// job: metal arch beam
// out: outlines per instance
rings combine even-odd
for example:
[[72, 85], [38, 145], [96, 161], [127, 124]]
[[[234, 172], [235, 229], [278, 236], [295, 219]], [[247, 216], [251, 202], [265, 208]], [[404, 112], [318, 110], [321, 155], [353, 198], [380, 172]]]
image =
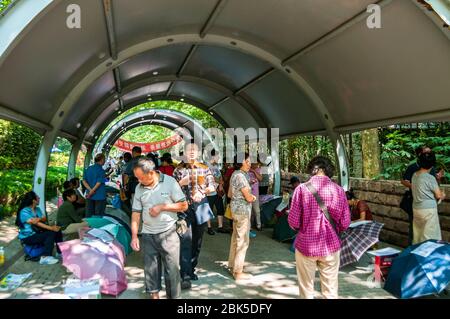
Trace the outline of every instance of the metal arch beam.
[[103, 0], [103, 13], [105, 18], [107, 33], [108, 40], [110, 51], [110, 55], [113, 60], [117, 60], [117, 45], [115, 28], [113, 14], [112, 0]]
[[51, 125], [49, 125], [43, 122], [33, 118], [29, 116], [13, 110], [5, 106], [0, 105], [0, 118], [1, 118], [18, 123], [22, 124], [29, 127], [33, 129], [36, 129], [42, 132], [44, 131], [48, 131], [52, 129]]
[[14, 5], [10, 7], [9, 10], [3, 12], [0, 21], [0, 68], [6, 58], [18, 44], [40, 19], [44, 17], [57, 3], [58, 1], [51, 0], [31, 1], [25, 1], [15, 1]]
[[181, 65], [178, 70], [176, 74], [177, 78], [178, 76], [179, 78], [187, 66], [194, 54], [198, 47], [194, 43], [190, 49], [186, 56], [186, 57]]
[[[215, 141], [204, 127], [194, 119], [180, 112], [161, 109], [150, 109], [148, 110], [139, 111], [131, 114], [114, 125], [103, 137], [99, 142], [95, 150], [97, 153], [101, 150], [108, 153], [112, 144], [127, 130], [141, 125], [148, 122], [150, 124], [155, 122], [162, 126], [165, 126], [175, 131], [178, 129], [186, 130], [190, 133], [190, 138], [195, 137], [197, 132], [202, 133], [202, 141], [205, 136], [216, 150], [217, 148]], [[183, 120], [187, 120], [182, 126], [165, 118], [170, 115], [180, 116]], [[183, 127], [187, 123], [193, 123], [193, 130]], [[157, 115], [160, 115], [164, 119], [155, 119]], [[168, 125], [173, 122], [172, 126]]]
[[[316, 47], [322, 44], [335, 37], [349, 28], [354, 25], [365, 19], [373, 13], [367, 11], [367, 9], [364, 9], [352, 17], [348, 19], [333, 29], [327, 32], [323, 35], [317, 39], [308, 44], [304, 47], [283, 60], [282, 62], [282, 66], [285, 66], [296, 60], [308, 52], [312, 50]], [[393, 0], [378, 0], [375, 4], [383, 7], [391, 3]]]
[[208, 18], [206, 22], [202, 28], [200, 32], [200, 37], [203, 38], [205, 37], [207, 33], [212, 27], [215, 21], [223, 9], [226, 5], [227, 0], [218, 0], [216, 5], [211, 13]]
[[[206, 132], [206, 136], [212, 141], [210, 136], [203, 127], [203, 126], [194, 119], [187, 115], [183, 113], [176, 111], [160, 109], [148, 109], [146, 110], [142, 110], [131, 114], [121, 120], [112, 126], [105, 134], [99, 142], [96, 148], [97, 150], [102, 148], [105, 143], [104, 141], [108, 140], [111, 135], [115, 132], [122, 129], [128, 123], [133, 121], [137, 121], [148, 118], [150, 122], [151, 120], [155, 121], [157, 116], [160, 115], [166, 119], [162, 121], [171, 122], [170, 120], [167, 120], [167, 117], [171, 118], [171, 115], [176, 116], [184, 121], [192, 122], [196, 128], [202, 132]], [[180, 127], [180, 123], [172, 122]]]
[[[159, 76], [154, 76], [150, 74], [145, 74], [125, 84], [122, 89], [122, 95], [126, 94], [140, 88], [153, 84], [165, 82], [169, 82], [173, 83], [178, 81], [183, 82], [189, 82], [199, 84], [217, 91], [221, 93], [230, 99], [232, 99], [254, 116], [256, 115], [255, 119], [260, 127], [267, 127], [268, 122], [257, 113], [254, 106], [242, 97], [235, 95], [232, 90], [215, 82], [203, 78], [191, 76], [180, 76], [178, 77], [173, 75]], [[102, 112], [115, 101], [114, 94], [108, 94], [108, 95], [99, 106], [95, 107], [96, 112], [91, 113], [88, 119], [83, 121], [84, 124], [81, 126], [88, 128], [91, 132], [92, 130], [91, 126], [100, 115], [104, 113]], [[207, 107], [204, 111], [209, 111], [212, 109]], [[171, 96], [167, 94], [171, 88], [170, 86], [168, 92], [166, 92], [166, 96]], [[219, 117], [216, 114], [216, 119]]]
[[[122, 89], [122, 94], [126, 94], [134, 90], [150, 85], [165, 82], [174, 82], [181, 79], [173, 75], [169, 76], [153, 76], [149, 78], [145, 75], [138, 78], [133, 81], [127, 83]], [[95, 122], [98, 117], [103, 114], [104, 110], [116, 101], [114, 97], [115, 94], [110, 94], [105, 97], [101, 103], [95, 107], [95, 111], [90, 114], [88, 118], [81, 121], [83, 123], [82, 128], [87, 130], [83, 135], [79, 136], [83, 138], [87, 135], [92, 134], [92, 126]], [[202, 109], [206, 112], [208, 112], [208, 107], [197, 101], [190, 99], [191, 101], [196, 101], [193, 105], [198, 107]], [[217, 114], [212, 114], [223, 126], [230, 126]], [[212, 82], [211, 86], [217, 90], [217, 87], [213, 87], [215, 83]], [[192, 79], [188, 82], [193, 82], [194, 77], [189, 77]], [[188, 78], [182, 77], [184, 82]], [[123, 110], [118, 109], [115, 111], [122, 111], [126, 108], [121, 109]], [[168, 95], [166, 99], [171, 99]], [[185, 97], [179, 97], [185, 99], [189, 99]], [[203, 78], [199, 80], [205, 81]], [[225, 92], [229, 93], [228, 91]]]
[[[59, 106], [57, 111], [51, 122], [51, 124], [57, 132], [62, 126], [67, 115], [72, 113], [74, 106], [81, 96], [93, 83], [98, 78], [105, 73], [116, 67], [126, 60], [131, 58], [139, 54], [159, 47], [181, 43], [217, 45], [237, 49], [245, 53], [249, 54], [269, 63], [274, 67], [285, 73], [295, 84], [310, 100], [318, 113], [322, 115], [321, 118], [332, 140], [337, 140], [337, 134], [333, 129], [335, 125], [331, 115], [320, 97], [301, 75], [291, 68], [282, 66], [282, 60], [273, 54], [253, 44], [226, 36], [209, 34], [203, 38], [196, 34], [175, 34], [161, 37], [142, 42], [129, 47], [118, 53], [118, 60], [107, 59], [99, 64], [94, 68], [77, 83]], [[56, 137], [56, 132], [51, 133], [52, 143]]]
[[[207, 110], [206, 106], [205, 106], [198, 102], [185, 97], [175, 96], [167, 97], [163, 94], [159, 95], [155, 95], [151, 97], [151, 101], [166, 100], [170, 100], [179, 101], [182, 97], [186, 103], [194, 105], [205, 111]], [[103, 124], [96, 129], [91, 136], [95, 137], [100, 135], [106, 128], [116, 117], [113, 113], [107, 120], [102, 123]], [[149, 101], [146, 97], [142, 99], [138, 99], [134, 100], [126, 105], [124, 107], [123, 111], [126, 111], [134, 107]], [[224, 126], [224, 127], [228, 127], [228, 124], [226, 122], [218, 120], [220, 124]], [[95, 138], [89, 141], [90, 143], [95, 144]], [[152, 108], [147, 110], [153, 110]], [[170, 109], [165, 111], [171, 111]], [[86, 135], [83, 137], [86, 138]]]
[[[147, 119], [147, 120], [135, 122], [129, 125], [126, 130], [120, 129], [122, 130], [118, 130], [106, 141], [102, 148], [102, 152], [106, 153], [104, 154], [109, 154], [110, 149], [111, 149], [114, 144], [120, 137], [121, 136], [126, 133], [126, 131], [145, 125], [150, 125], [161, 126], [173, 131], [180, 127], [175, 125], [171, 126], [166, 122], [159, 120], [155, 120]], [[192, 132], [189, 133], [192, 134]]]

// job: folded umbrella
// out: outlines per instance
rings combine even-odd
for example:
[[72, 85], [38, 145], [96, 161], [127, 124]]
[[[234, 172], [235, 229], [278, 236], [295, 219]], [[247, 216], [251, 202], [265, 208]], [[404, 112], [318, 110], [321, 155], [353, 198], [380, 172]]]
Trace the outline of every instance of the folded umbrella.
[[433, 240], [429, 240], [418, 244], [410, 246], [403, 251], [399, 256], [394, 259], [383, 288], [395, 296], [401, 298], [412, 298], [434, 294], [439, 294], [447, 287], [450, 282], [450, 245], [448, 242]]
[[119, 294], [127, 288], [127, 281], [124, 266], [124, 255], [120, 244], [116, 241], [108, 244], [96, 239], [89, 242], [84, 242], [79, 239], [58, 243], [61, 250], [63, 261], [63, 265], [78, 278], [83, 280], [99, 278], [101, 286], [101, 293], [117, 296]]
[[340, 267], [342, 267], [352, 263], [358, 261], [365, 252], [372, 246], [379, 241], [379, 236], [381, 229], [384, 225], [378, 222], [368, 221], [368, 222], [357, 224], [356, 226], [348, 228], [345, 233], [345, 237], [341, 241]]

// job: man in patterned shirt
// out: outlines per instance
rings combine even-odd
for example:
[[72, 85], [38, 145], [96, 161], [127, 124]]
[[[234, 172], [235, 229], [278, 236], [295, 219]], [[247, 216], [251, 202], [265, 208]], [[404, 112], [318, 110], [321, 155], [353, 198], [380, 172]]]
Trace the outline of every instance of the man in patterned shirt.
[[[290, 227], [299, 232], [294, 242], [300, 298], [312, 299], [314, 295], [314, 282], [316, 267], [319, 267], [322, 293], [325, 298], [334, 299], [338, 297], [338, 276], [341, 244], [337, 233], [342, 232], [347, 229], [350, 223], [350, 213], [344, 189], [331, 180], [334, 171], [334, 167], [329, 159], [318, 155], [308, 165], [308, 170], [312, 176], [308, 182], [297, 187], [294, 192], [288, 219]], [[310, 183], [328, 210], [330, 217], [336, 225], [336, 230], [331, 225], [314, 196], [308, 189], [307, 183]]]
[[189, 206], [188, 210], [182, 215], [185, 218], [188, 228], [187, 232], [181, 236], [180, 256], [181, 288], [186, 289], [191, 288], [191, 280], [199, 279], [195, 273], [195, 268], [198, 262], [202, 241], [203, 235], [209, 219], [208, 216], [214, 216], [211, 210], [206, 196], [216, 190], [215, 179], [208, 166], [198, 161], [199, 151], [199, 147], [193, 142], [185, 144], [185, 152], [186, 164], [183, 166], [178, 166], [173, 173], [174, 178], [178, 181], [182, 189], [186, 196]]

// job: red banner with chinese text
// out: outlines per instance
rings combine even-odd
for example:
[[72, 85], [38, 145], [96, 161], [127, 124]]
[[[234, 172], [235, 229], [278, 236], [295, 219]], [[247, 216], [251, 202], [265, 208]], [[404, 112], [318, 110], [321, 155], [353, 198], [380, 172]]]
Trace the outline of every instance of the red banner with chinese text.
[[114, 145], [116, 147], [121, 151], [126, 152], [130, 152], [134, 146], [138, 146], [142, 148], [142, 153], [148, 153], [169, 148], [176, 145], [182, 141], [182, 137], [179, 135], [174, 135], [174, 136], [167, 138], [163, 140], [150, 143], [138, 143], [126, 141], [127, 140], [118, 139]]

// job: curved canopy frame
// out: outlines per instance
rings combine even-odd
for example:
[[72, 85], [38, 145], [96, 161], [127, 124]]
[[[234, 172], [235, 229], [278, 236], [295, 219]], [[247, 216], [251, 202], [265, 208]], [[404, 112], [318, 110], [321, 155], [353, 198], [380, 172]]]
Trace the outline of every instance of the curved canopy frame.
[[[97, 143], [96, 152], [103, 151], [107, 153], [118, 138], [127, 130], [146, 124], [150, 124], [157, 123], [170, 129], [175, 131], [189, 139], [194, 137], [197, 134], [201, 134], [202, 138], [207, 141], [216, 148], [218, 148], [214, 140], [208, 132], [199, 122], [183, 113], [171, 110], [157, 109], [149, 109], [136, 112], [131, 114], [114, 124]], [[182, 131], [188, 131], [185, 133]]]
[[[9, 83], [0, 87], [0, 116], [33, 127], [44, 135], [36, 165], [34, 187], [37, 194], [43, 195], [50, 148], [59, 134], [74, 142], [71, 161], [84, 141], [89, 144], [107, 122], [126, 107], [143, 100], [149, 94], [159, 99], [187, 99], [202, 107], [227, 127], [279, 127], [281, 138], [299, 134], [326, 133], [333, 141], [338, 159], [341, 183], [345, 188], [348, 184], [346, 156], [339, 133], [410, 121], [450, 120], [450, 95], [447, 87], [450, 82], [450, 31], [442, 27], [442, 21], [415, 0], [401, 1], [381, 0], [376, 3], [380, 7], [382, 28], [370, 29], [365, 20], [373, 13], [366, 8], [374, 1], [366, 0], [348, 2], [312, 1], [283, 2], [274, 9], [272, 0], [220, 0], [216, 1], [190, 0], [154, 1], [150, 6], [146, 0], [77, 0], [82, 16], [82, 29], [66, 28], [68, 0], [16, 0], [13, 7], [0, 17], [0, 83]], [[58, 43], [58, 50], [52, 50], [52, 42]]]

